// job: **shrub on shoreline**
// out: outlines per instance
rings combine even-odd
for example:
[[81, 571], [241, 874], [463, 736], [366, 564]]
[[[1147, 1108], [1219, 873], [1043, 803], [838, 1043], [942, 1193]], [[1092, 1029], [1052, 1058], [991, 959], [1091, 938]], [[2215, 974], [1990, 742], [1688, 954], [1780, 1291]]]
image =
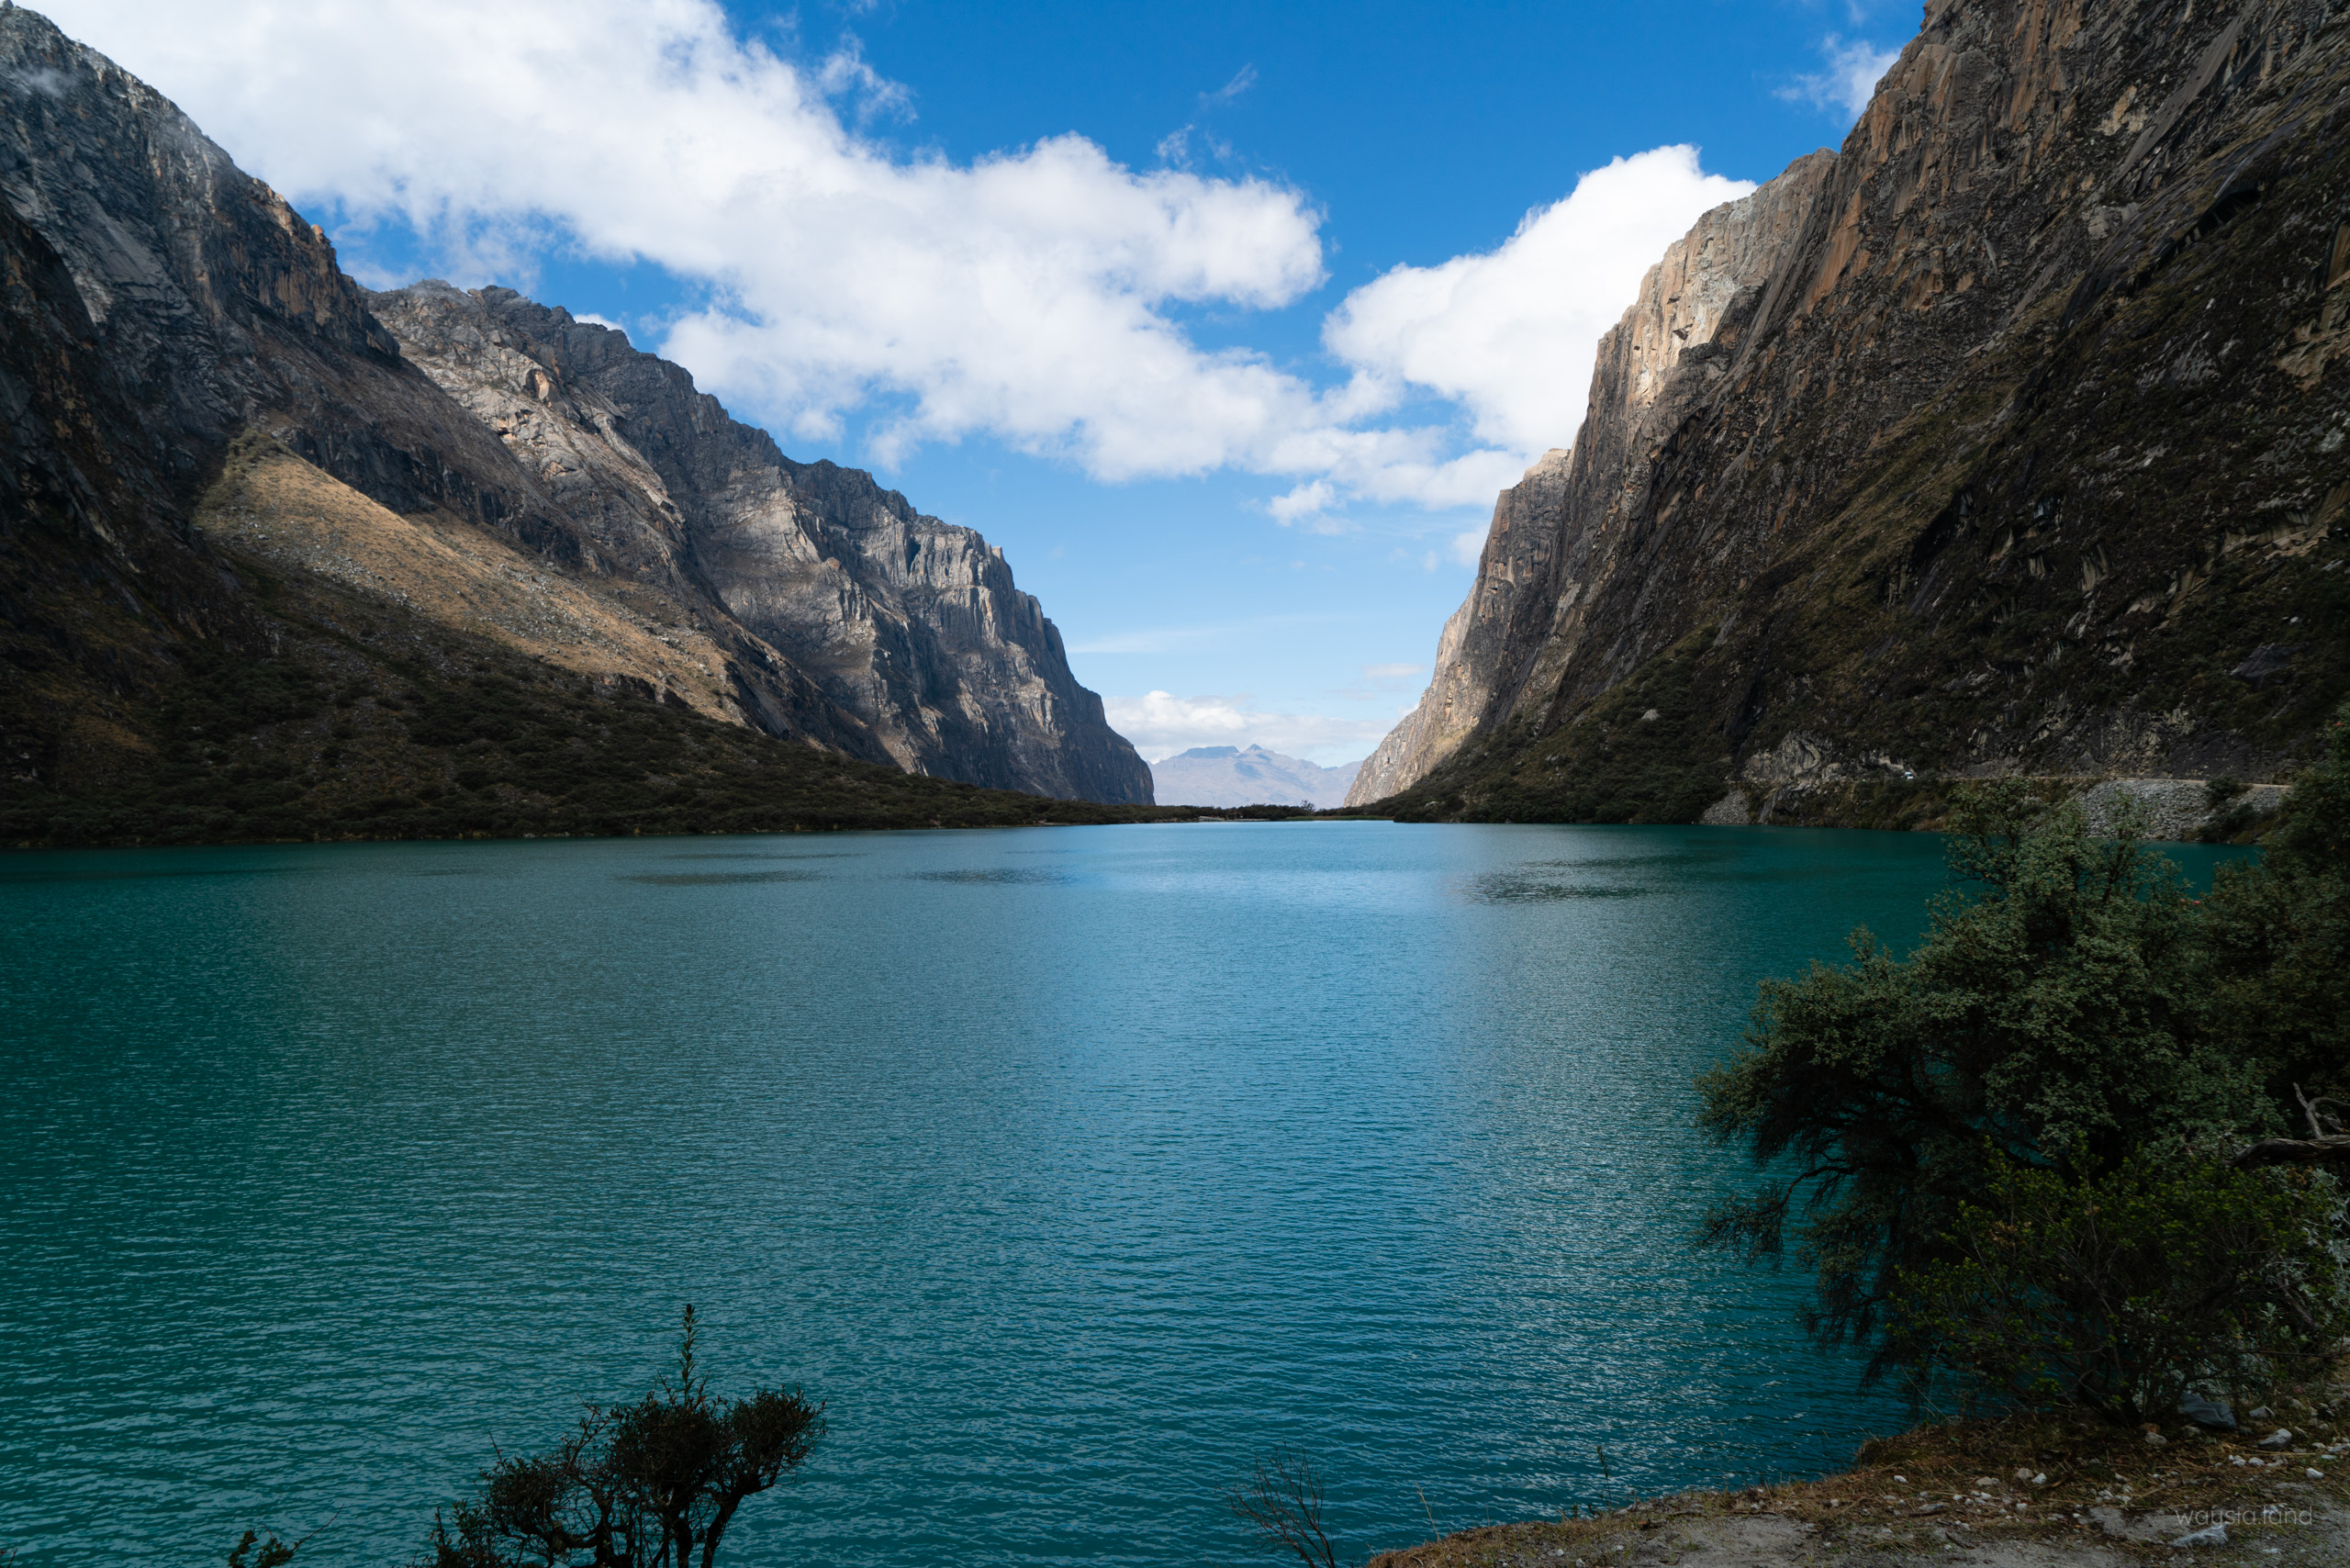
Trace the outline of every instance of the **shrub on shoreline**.
[[[2191, 899], [2177, 867], [2144, 847], [2126, 822], [2116, 839], [2093, 838], [2076, 806], [2048, 807], [2015, 779], [1977, 786], [1958, 805], [1950, 860], [1960, 886], [1936, 901], [1928, 936], [1906, 958], [1856, 931], [1852, 963], [1765, 984], [1740, 1051], [1699, 1078], [1703, 1125], [1720, 1143], [1742, 1146], [1767, 1174], [1755, 1189], [1714, 1209], [1704, 1235], [1757, 1258], [1793, 1256], [1815, 1273], [1807, 1322], [1819, 1338], [1867, 1346], [1871, 1376], [1900, 1373], [1915, 1394], [1954, 1378], [2014, 1403], [2078, 1403], [2121, 1421], [2141, 1419], [2192, 1380], [2213, 1379], [2255, 1394], [2344, 1335], [2341, 1200], [2329, 1169], [2350, 1162], [2350, 1138], [2322, 1109], [2350, 1081], [2350, 1003], [2339, 978], [2350, 966], [2350, 726], [2337, 719], [2260, 864], [2222, 868], [2207, 900]], [[2290, 1161], [2321, 1172], [2288, 1179], [2243, 1168]]]

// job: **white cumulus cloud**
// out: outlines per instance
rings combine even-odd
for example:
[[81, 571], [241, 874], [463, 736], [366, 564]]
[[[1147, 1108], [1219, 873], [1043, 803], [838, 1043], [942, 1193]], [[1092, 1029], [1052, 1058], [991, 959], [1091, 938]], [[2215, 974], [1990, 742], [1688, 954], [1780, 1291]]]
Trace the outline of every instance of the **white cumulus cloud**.
[[1328, 481], [1317, 479], [1296, 487], [1268, 502], [1268, 511], [1279, 521], [1285, 525], [1300, 521], [1310, 521], [1340, 499], [1338, 493]]
[[[392, 282], [366, 261], [370, 225], [406, 225], [458, 282], [528, 282], [535, 261], [565, 252], [662, 266], [706, 300], [654, 343], [743, 412], [801, 441], [839, 441], [855, 417], [885, 463], [922, 443], [985, 436], [1113, 480], [1233, 469], [1282, 479], [1293, 487], [1269, 508], [1282, 521], [1335, 530], [1347, 500], [1481, 505], [1579, 423], [1595, 338], [1628, 305], [1641, 272], [1705, 208], [1747, 187], [1701, 172], [1694, 149], [1664, 148], [1595, 170], [1492, 252], [1392, 272], [1349, 296], [1328, 320], [1325, 340], [1349, 378], [1326, 388], [1252, 351], [1203, 349], [1176, 319], [1191, 305], [1254, 312], [1293, 306], [1325, 281], [1321, 213], [1305, 193], [1277, 182], [1122, 166], [1083, 136], [1063, 135], [968, 162], [894, 152], [858, 128], [912, 113], [912, 100], [848, 44], [819, 62], [790, 60], [740, 32], [712, 0], [45, 0], [59, 24], [165, 91], [245, 164], [299, 203], [341, 205], [361, 275]], [[1416, 391], [1456, 402], [1465, 418], [1399, 416]], [[1211, 99], [1237, 97], [1254, 79], [1245, 68]]]
[[[1703, 173], [1695, 147], [1670, 146], [1620, 159], [1583, 175], [1565, 199], [1527, 215], [1510, 239], [1492, 252], [1460, 256], [1433, 267], [1399, 266], [1349, 296], [1325, 326], [1326, 346], [1357, 371], [1356, 395], [1367, 407], [1387, 407], [1410, 385], [1432, 390], [1464, 406], [1479, 439], [1504, 453], [1530, 455], [1570, 440], [1585, 405], [1598, 339], [1631, 304], [1642, 275], [1704, 211], [1752, 191], [1753, 185]], [[1514, 472], [1491, 488], [1515, 482]]]

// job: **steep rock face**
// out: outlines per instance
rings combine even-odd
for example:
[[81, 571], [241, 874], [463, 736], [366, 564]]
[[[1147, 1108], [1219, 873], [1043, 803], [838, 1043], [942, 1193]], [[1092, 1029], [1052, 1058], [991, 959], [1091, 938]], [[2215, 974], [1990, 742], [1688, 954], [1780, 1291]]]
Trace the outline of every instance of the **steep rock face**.
[[1621, 514], [1642, 500], [1651, 450], [1682, 416], [1692, 396], [1722, 377], [1721, 357], [1734, 348], [1759, 299], [1764, 278], [1816, 199], [1833, 158], [1824, 151], [1808, 156], [1745, 197], [1711, 210], [1645, 274], [1636, 301], [1599, 343], [1585, 421], [1573, 450], [1554, 449], [1498, 500], [1472, 590], [1444, 630], [1428, 693], [1367, 764], [1348, 801], [1350, 805], [1383, 799], [1415, 784], [1469, 739], [1511, 711], [1528, 686], [1571, 655], [1573, 629], [1595, 579], [1608, 571], [1606, 528], [1567, 529], [1566, 518]]
[[[576, 566], [584, 553], [578, 525], [487, 430], [403, 358], [319, 231], [234, 163], [166, 99], [29, 11], [0, 4], [0, 176], [15, 290], [4, 338], [27, 362], [8, 389], [12, 504], [0, 521], [9, 678], [0, 717], [20, 778], [54, 778], [75, 733], [119, 726], [116, 699], [178, 678], [186, 639], [265, 654], [276, 639], [246, 579], [215, 554], [192, 521], [240, 433], [259, 434], [394, 514], [495, 532], [521, 561], [541, 568]], [[740, 720], [747, 708], [767, 728], [881, 760], [881, 747], [804, 676], [733, 629], [724, 666], [679, 688], [652, 670], [647, 684], [683, 704]]]
[[[1677, 337], [1670, 259], [1605, 346], [1569, 481], [1545, 532], [1550, 570], [1528, 593], [1519, 554], [1490, 547], [1437, 688], [1490, 696], [1460, 740], [1399, 748], [1386, 778], [1407, 814], [1689, 818], [1735, 776], [1771, 791], [1914, 773], [2272, 771], [2300, 752], [2350, 681], [2342, 520], [2349, 500], [2350, 343], [2350, 27], [2318, 0], [2263, 0], [2232, 8], [2052, 0], [1937, 0], [1839, 153], [1807, 158], [1756, 196], [1708, 216], [1678, 250], [1718, 313]], [[1707, 235], [1770, 193], [1778, 208], [1740, 262], [1707, 268]]]
[[[268, 603], [288, 572], [396, 607], [409, 646], [462, 664], [484, 639], [632, 695], [878, 762], [1041, 793], [1147, 801], [1147, 772], [1069, 676], [1052, 630], [995, 558], [852, 584], [900, 623], [867, 636], [907, 666], [896, 709], [851, 690], [828, 632], [859, 618], [760, 619], [810, 657], [806, 667], [728, 608], [697, 548], [765, 508], [796, 516], [854, 483], [787, 463], [668, 367], [610, 335], [530, 306], [632, 403], [652, 456], [633, 447], [609, 396], [498, 345], [500, 383], [461, 403], [402, 352], [320, 232], [232, 162], [168, 101], [32, 13], [0, 0], [0, 744], [11, 786], [47, 790], [147, 767], [157, 713], [184, 707], [187, 679], [215, 652], [267, 661], [292, 634]], [[987, 554], [974, 537], [935, 524], [941, 554]], [[843, 518], [843, 538], [876, 531]]]
[[1813, 153], [1749, 196], [1709, 211], [1645, 276], [1636, 301], [1599, 344], [1586, 420], [1574, 450], [1553, 450], [1497, 503], [1472, 592], [1445, 629], [1428, 693], [1359, 776], [1348, 805], [1383, 799], [1418, 781], [1469, 738], [1508, 713], [1532, 682], [1554, 684], [1594, 579], [1608, 572], [1607, 529], [1562, 529], [1565, 517], [1620, 514], [1641, 501], [1649, 452], [1681, 417], [1692, 395], [1721, 379], [1721, 356], [1732, 350], [1757, 304], [1765, 274], [1816, 200], [1833, 155]]
[[735, 421], [678, 366], [632, 349], [624, 335], [494, 287], [470, 293], [431, 282], [370, 298], [409, 357], [487, 424], [582, 524], [605, 571], [695, 588], [866, 721], [889, 756], [911, 770], [1064, 798], [1147, 803], [1150, 775], [1129, 744], [1108, 728], [1099, 697], [1076, 684], [1057, 630], [979, 534], [928, 517], [860, 471], [788, 460], [765, 432]]
[[367, 310], [361, 289], [339, 270], [331, 244], [270, 188], [243, 174], [169, 101], [28, 9], [0, 3], [0, 196], [19, 222], [41, 240], [71, 278], [97, 372], [137, 392], [132, 409], [110, 428], [118, 464], [141, 466], [178, 497], [202, 487], [231, 435], [262, 423], [307, 457], [398, 512], [439, 510], [534, 535], [560, 532], [562, 525], [494, 440], [400, 358], [397, 344]]
[[1556, 520], [1565, 498], [1573, 454], [1554, 448], [1498, 497], [1481, 558], [1475, 588], [1443, 627], [1429, 687], [1416, 706], [1361, 764], [1345, 801], [1348, 806], [1382, 800], [1416, 782], [1488, 720], [1522, 650], [1535, 645], [1542, 627], [1517, 625], [1519, 613], [1549, 604], [1548, 581], [1556, 536]]

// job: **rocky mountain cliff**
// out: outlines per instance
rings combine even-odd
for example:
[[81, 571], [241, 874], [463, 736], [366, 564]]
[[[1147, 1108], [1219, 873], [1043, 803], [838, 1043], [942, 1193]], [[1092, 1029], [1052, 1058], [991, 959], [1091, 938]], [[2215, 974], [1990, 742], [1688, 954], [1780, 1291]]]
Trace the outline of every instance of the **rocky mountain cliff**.
[[2320, 0], [2253, 0], [2238, 6], [2071, 0], [1936, 0], [1840, 151], [1812, 154], [1748, 197], [1710, 213], [1670, 252], [1600, 350], [1587, 419], [1569, 456], [1553, 454], [1501, 499], [1472, 592], [1446, 631], [1430, 693], [1365, 767], [1350, 801], [1389, 800], [1401, 815], [1638, 820], [1890, 813], [1941, 778], [2008, 772], [2274, 775], [2300, 755], [2350, 684], [2350, 586], [2344, 524], [2350, 496], [2350, 17]]
[[[283, 789], [314, 803], [272, 819], [298, 832], [316, 815], [445, 789], [456, 761], [402, 744], [384, 754], [382, 778], [350, 777], [327, 733], [396, 709], [423, 683], [495, 670], [568, 712], [578, 695], [711, 721], [870, 762], [1042, 794], [1147, 802], [1148, 771], [1069, 674], [1057, 634], [977, 535], [923, 518], [859, 473], [790, 464], [668, 365], [519, 297], [421, 287], [375, 301], [341, 272], [326, 237], [229, 159], [169, 102], [28, 10], [0, 6], [0, 414], [7, 435], [0, 478], [0, 805], [19, 823], [98, 793], [148, 789], [197, 730], [207, 681], [233, 664], [235, 690], [342, 689], [344, 713], [313, 713], [318, 737]], [[418, 335], [412, 353], [371, 306]]]
[[766, 432], [733, 420], [679, 366], [632, 349], [625, 335], [494, 287], [468, 293], [431, 281], [367, 299], [407, 358], [481, 420], [588, 531], [589, 566], [627, 579], [704, 589], [720, 610], [816, 678], [832, 700], [864, 719], [890, 757], [909, 770], [1065, 798], [1147, 802], [1149, 773], [1129, 745], [1109, 730], [1099, 696], [1076, 685], [1057, 631], [1034, 598], [1018, 591], [1002, 554], [975, 532], [923, 515], [861, 471], [788, 460]]

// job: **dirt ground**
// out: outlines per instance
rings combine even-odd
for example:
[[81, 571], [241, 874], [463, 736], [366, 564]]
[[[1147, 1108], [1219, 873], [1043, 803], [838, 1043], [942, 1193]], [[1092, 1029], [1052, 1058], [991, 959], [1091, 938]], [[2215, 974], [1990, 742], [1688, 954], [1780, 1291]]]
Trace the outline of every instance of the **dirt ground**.
[[[2336, 1427], [2332, 1402], [2296, 1401], [2239, 1432], [2207, 1435], [2185, 1426], [2148, 1436], [2061, 1417], [1951, 1423], [1868, 1445], [1853, 1470], [1818, 1482], [1647, 1499], [1594, 1517], [1489, 1527], [1372, 1557], [1369, 1568], [2126, 1568], [2150, 1562], [2273, 1568], [2350, 1568], [2350, 1427]], [[2225, 1541], [2172, 1544], [2215, 1524], [2225, 1525]], [[2292, 1438], [2278, 1449], [2258, 1444], [2281, 1426]]]

